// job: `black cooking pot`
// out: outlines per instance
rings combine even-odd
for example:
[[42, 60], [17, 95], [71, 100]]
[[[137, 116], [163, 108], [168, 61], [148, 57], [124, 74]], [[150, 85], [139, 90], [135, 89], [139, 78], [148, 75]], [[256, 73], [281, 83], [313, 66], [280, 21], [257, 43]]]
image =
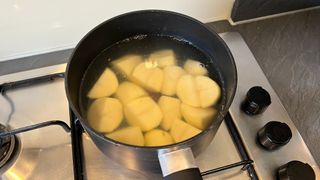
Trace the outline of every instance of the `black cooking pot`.
[[[232, 56], [228, 48], [220, 37], [200, 22], [187, 16], [173, 12], [157, 10], [140, 11], [132, 12], [115, 17], [99, 25], [87, 34], [79, 43], [75, 49], [71, 57], [67, 67], [65, 84], [67, 97], [72, 110], [79, 119], [86, 132], [91, 138], [98, 148], [106, 155], [115, 161], [129, 168], [144, 171], [162, 172], [165, 179], [201, 179], [200, 172], [194, 162], [194, 157], [203, 151], [210, 143], [216, 133], [226, 114], [232, 102], [235, 93], [237, 82], [237, 76], [235, 64]], [[169, 37], [187, 42], [205, 54], [208, 58], [204, 59], [200, 59], [209, 71], [209, 77], [214, 73], [215, 79], [222, 89], [222, 96], [219, 103], [217, 116], [208, 127], [199, 134], [185, 141], [170, 145], [155, 147], [147, 147], [135, 146], [121, 143], [108, 138], [92, 129], [87, 120], [86, 115], [82, 110], [82, 92], [93, 84], [94, 81], [88, 84], [83, 84], [84, 75], [92, 73], [97, 75], [100, 70], [96, 69], [92, 70], [88, 69], [98, 55], [107, 48], [119, 42], [132, 37], [142, 36], [164, 36]], [[64, 122], [58, 121], [51, 121], [0, 133], [0, 137], [12, 135], [42, 127], [54, 124], [62, 125], [66, 130], [70, 130]]]
[[[164, 176], [171, 177], [184, 174], [176, 172], [184, 169], [188, 169], [184, 173], [196, 172], [199, 176], [199, 171], [192, 162], [193, 156], [192, 154], [196, 155], [206, 148], [213, 138], [225, 116], [232, 101], [235, 93], [237, 78], [236, 67], [232, 56], [228, 48], [220, 37], [214, 32], [210, 30], [202, 23], [194, 19], [184, 15], [173, 12], [156, 10], [140, 11], [132, 12], [115, 17], [99, 25], [87, 34], [79, 43], [75, 49], [68, 64], [66, 74], [66, 92], [71, 107], [73, 111], [80, 120], [85, 130], [99, 149], [110, 158], [119, 163], [129, 168], [139, 170], [158, 171], [162, 170]], [[173, 37], [177, 39], [181, 39], [188, 42], [206, 54], [210, 58], [209, 62], [203, 62], [206, 66], [209, 72], [218, 72], [218, 82], [222, 89], [221, 105], [218, 110], [218, 115], [209, 127], [201, 133], [192, 138], [182, 142], [170, 145], [159, 147], [142, 147], [124, 144], [105, 137], [90, 127], [86, 118], [81, 111], [79, 100], [81, 95], [80, 92], [83, 77], [89, 66], [98, 54], [108, 47], [127, 38], [133, 37], [139, 35], [148, 35], [146, 36], [159, 35]]]

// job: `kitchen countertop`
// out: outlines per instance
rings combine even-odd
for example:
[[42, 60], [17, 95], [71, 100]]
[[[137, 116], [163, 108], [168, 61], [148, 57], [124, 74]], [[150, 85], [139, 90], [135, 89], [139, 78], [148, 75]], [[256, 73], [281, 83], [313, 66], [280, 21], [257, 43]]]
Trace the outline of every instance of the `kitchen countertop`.
[[[231, 27], [227, 21], [222, 21], [210, 23], [207, 25], [218, 33], [232, 31], [236, 31], [240, 33], [247, 43], [265, 74], [278, 95], [289, 114], [305, 141], [318, 164], [320, 164], [320, 100], [320, 27], [319, 19], [320, 18], [320, 9], [308, 11], [284, 16]], [[40, 55], [13, 60], [5, 62], [0, 62], [0, 75], [25, 70], [47, 66], [66, 62], [72, 51], [72, 49]]]

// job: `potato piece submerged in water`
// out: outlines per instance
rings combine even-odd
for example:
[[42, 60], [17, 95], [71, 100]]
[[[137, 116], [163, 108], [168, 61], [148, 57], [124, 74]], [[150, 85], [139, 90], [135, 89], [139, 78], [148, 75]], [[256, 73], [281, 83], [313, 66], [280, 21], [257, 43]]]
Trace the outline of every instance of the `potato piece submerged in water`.
[[144, 138], [145, 142], [145, 146], [162, 146], [172, 144], [174, 143], [174, 141], [170, 134], [168, 132], [158, 129], [154, 129], [150, 131], [149, 130], [146, 134], [145, 132]]
[[163, 73], [162, 69], [158, 68], [159, 67], [154, 67], [147, 62], [143, 62], [136, 66], [131, 76], [133, 81], [137, 83], [148, 90], [154, 92], [160, 92], [162, 86], [163, 78]]
[[144, 144], [144, 138], [141, 129], [138, 127], [130, 127], [123, 128], [106, 135], [105, 136], [111, 139], [124, 143], [132, 145], [141, 146], [145, 145]]
[[148, 95], [146, 91], [139, 86], [133, 83], [126, 81], [122, 83], [121, 83], [118, 88], [115, 94], [115, 97], [119, 98], [123, 104], [127, 104], [130, 101], [138, 98], [143, 96], [147, 96]]
[[185, 62], [184, 67], [185, 71], [190, 74], [193, 75], [206, 75], [208, 74], [207, 70], [201, 62], [195, 60], [189, 59]]
[[174, 50], [166, 49], [164, 50], [160, 50], [150, 54], [148, 61], [156, 63], [158, 67], [162, 68], [167, 66], [176, 65], [176, 61], [175, 54], [173, 51]]
[[188, 75], [183, 75], [179, 80], [177, 84], [176, 91], [177, 95], [180, 99], [183, 102], [187, 104], [195, 107], [199, 107], [200, 105], [200, 101], [198, 92], [195, 85], [194, 78], [192, 75], [186, 74]]
[[198, 108], [187, 105], [183, 103], [181, 105], [181, 113], [184, 118], [186, 121], [186, 122], [195, 127], [199, 129], [203, 130], [209, 126], [213, 120], [213, 119], [217, 112], [215, 109], [211, 108]]
[[208, 77], [204, 76], [196, 76], [195, 79], [195, 86], [196, 86], [199, 93], [199, 95], [200, 103], [201, 107], [208, 107], [217, 103], [217, 102], [220, 98], [221, 94], [221, 90], [218, 84], [214, 81]]
[[130, 79], [130, 76], [135, 67], [142, 62], [143, 62], [143, 60], [142, 56], [138, 55], [131, 54], [120, 57], [120, 58], [113, 61], [111, 63], [114, 68], [122, 73]]
[[181, 115], [180, 108], [181, 101], [179, 99], [171, 97], [165, 96], [161, 96], [159, 99], [158, 103], [163, 115], [163, 118], [160, 125], [163, 129], [168, 130], [170, 129], [172, 124], [173, 120], [177, 119], [181, 119]]
[[151, 91], [156, 92], [160, 92], [163, 82], [163, 70], [159, 69], [160, 68], [155, 68], [148, 79], [146, 83], [146, 88], [150, 90]]
[[172, 96], [176, 94], [176, 87], [177, 83], [181, 76], [185, 74], [185, 72], [181, 67], [177, 66], [167, 66], [169, 67], [165, 67], [163, 71], [164, 74], [162, 87], [161, 89], [161, 93], [166, 94], [164, 95]]
[[118, 80], [116, 76], [112, 70], [108, 68], [107, 67], [95, 83], [87, 95], [88, 97], [93, 99], [96, 98], [106, 97], [111, 95], [117, 90], [118, 86]]
[[173, 138], [176, 143], [186, 140], [193, 137], [201, 132], [202, 131], [198, 129], [183, 121], [178, 119], [175, 119], [173, 123], [171, 128], [170, 133], [171, 134]]
[[163, 116], [161, 111], [158, 105], [152, 98], [148, 97], [142, 97], [131, 101], [128, 103], [124, 105], [124, 110], [126, 119], [129, 125], [133, 126], [137, 126], [141, 128], [142, 131], [148, 131], [152, 129], [158, 127], [161, 122]]
[[202, 107], [204, 108], [209, 107], [215, 104], [220, 99], [221, 91], [221, 90], [218, 84], [213, 80], [208, 77], [204, 76], [183, 75], [179, 80], [177, 84], [177, 95], [183, 103], [195, 107]]
[[90, 106], [87, 115], [87, 116], [90, 126], [94, 129], [99, 132], [106, 133], [111, 132], [117, 128], [121, 123], [123, 119], [123, 110], [122, 105], [118, 99], [112, 98], [102, 98], [95, 100]]

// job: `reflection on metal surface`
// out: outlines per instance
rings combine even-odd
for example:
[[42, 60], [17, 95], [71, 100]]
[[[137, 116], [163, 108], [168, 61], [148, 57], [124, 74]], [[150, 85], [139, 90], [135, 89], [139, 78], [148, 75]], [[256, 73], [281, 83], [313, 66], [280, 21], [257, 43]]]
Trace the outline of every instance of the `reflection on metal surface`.
[[68, 168], [72, 167], [72, 162], [70, 158], [71, 154], [67, 154], [71, 151], [70, 143], [65, 145], [61, 145], [50, 148], [38, 149], [23, 149], [19, 157], [18, 161], [4, 174], [0, 177], [4, 180], [9, 180], [17, 178], [15, 177], [20, 177], [23, 179], [73, 179], [71, 168], [68, 172]]
[[181, 149], [179, 150], [166, 153], [163, 153], [158, 155], [162, 173], [164, 177], [179, 171], [192, 168], [197, 168], [193, 155], [192, 150], [189, 148], [184, 148], [186, 149]]
[[33, 171], [39, 160], [39, 156], [40, 150], [38, 149], [22, 149], [20, 155], [19, 153], [19, 158], [9, 170], [5, 173], [4, 173], [2, 178], [5, 180], [7, 179], [9, 180], [17, 178], [15, 177], [20, 177], [24, 179], [26, 179], [30, 176]]

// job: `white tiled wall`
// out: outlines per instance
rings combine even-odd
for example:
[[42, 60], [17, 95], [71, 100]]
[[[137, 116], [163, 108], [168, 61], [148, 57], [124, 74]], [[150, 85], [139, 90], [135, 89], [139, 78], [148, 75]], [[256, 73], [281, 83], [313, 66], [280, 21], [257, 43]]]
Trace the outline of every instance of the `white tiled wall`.
[[145, 9], [162, 9], [175, 11], [189, 15], [201, 21], [206, 22], [227, 19], [230, 14], [234, 0], [163, 0], [159, 1], [153, 0], [119, 0], [115, 1], [105, 0], [0, 0], [0, 61], [49, 52], [74, 47], [84, 34], [100, 23], [109, 18], [129, 11]]

